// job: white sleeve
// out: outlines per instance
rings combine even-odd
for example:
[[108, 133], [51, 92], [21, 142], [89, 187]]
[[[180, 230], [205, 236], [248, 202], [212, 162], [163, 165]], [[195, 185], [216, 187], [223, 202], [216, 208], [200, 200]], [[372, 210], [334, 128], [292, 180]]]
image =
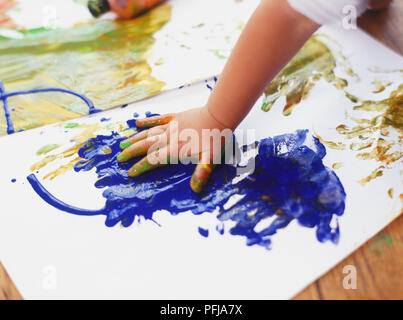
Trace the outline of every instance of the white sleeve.
[[288, 0], [289, 5], [295, 10], [299, 12], [312, 20], [317, 23], [321, 25], [334, 23], [340, 20], [344, 17], [343, 8], [347, 6], [354, 6], [357, 11], [357, 15], [359, 16], [367, 9], [368, 5], [368, 0]]

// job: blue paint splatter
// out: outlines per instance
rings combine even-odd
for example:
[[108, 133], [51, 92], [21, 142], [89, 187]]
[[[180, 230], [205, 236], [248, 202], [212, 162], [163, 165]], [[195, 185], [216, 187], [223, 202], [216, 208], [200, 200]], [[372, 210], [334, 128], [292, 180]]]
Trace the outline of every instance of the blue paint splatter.
[[14, 178], [10, 180], [12, 181], [10, 182], [15, 183], [16, 181], [16, 179]]
[[107, 122], [111, 120], [111, 118], [107, 118], [103, 117], [100, 119], [100, 122]]
[[[326, 153], [325, 147], [305, 130], [299, 130], [294, 133], [264, 139], [256, 143], [258, 150], [255, 160], [255, 171], [240, 181], [233, 183], [233, 179], [237, 176], [237, 167], [230, 165], [221, 165], [214, 170], [209, 183], [201, 194], [192, 193], [189, 184], [195, 166], [179, 164], [167, 166], [132, 179], [127, 175], [127, 171], [138, 159], [128, 163], [117, 163], [116, 156], [120, 152], [119, 143], [126, 138], [114, 132], [109, 135], [100, 135], [87, 141], [77, 154], [85, 160], [76, 163], [75, 171], [95, 169], [99, 179], [95, 183], [95, 188], [106, 188], [103, 192], [103, 196], [106, 200], [105, 207], [98, 210], [86, 210], [70, 206], [52, 196], [40, 183], [32, 173], [27, 180], [42, 199], [60, 210], [79, 215], [96, 215], [101, 214], [106, 216], [105, 226], [111, 227], [120, 223], [126, 228], [141, 217], [153, 221], [153, 212], [164, 208], [174, 215], [190, 210], [194, 214], [210, 213], [218, 209], [219, 213], [217, 217], [221, 222], [232, 221], [236, 224], [228, 230], [230, 234], [245, 237], [247, 245], [259, 245], [269, 249], [272, 236], [280, 229], [285, 227], [294, 220], [304, 227], [315, 228], [317, 238], [320, 242], [331, 241], [337, 244], [339, 237], [339, 226], [331, 227], [332, 220], [343, 214], [345, 207], [345, 193], [342, 185], [335, 173], [324, 165], [322, 160]], [[273, 217], [271, 224], [259, 231], [257, 226], [269, 217]], [[228, 207], [224, 206], [233, 195], [241, 195], [240, 200]], [[135, 120], [129, 120], [128, 124], [138, 130], [135, 126]]]
[[201, 235], [206, 238], [207, 238], [209, 234], [209, 230], [207, 229], [205, 229], [201, 227], [200, 228], [199, 226], [198, 231], [200, 234]]
[[[101, 111], [101, 110], [95, 108], [91, 100], [82, 95], [70, 90], [59, 88], [50, 88], [36, 89], [6, 93], [2, 82], [0, 80], [0, 99], [3, 103], [4, 115], [6, 119], [7, 127], [7, 134], [14, 134], [15, 130], [11, 117], [10, 111], [7, 99], [13, 96], [31, 94], [45, 92], [60, 92], [70, 94], [75, 96], [83, 100], [87, 105], [89, 109], [89, 114], [95, 113]], [[19, 130], [20, 132], [24, 130]]]

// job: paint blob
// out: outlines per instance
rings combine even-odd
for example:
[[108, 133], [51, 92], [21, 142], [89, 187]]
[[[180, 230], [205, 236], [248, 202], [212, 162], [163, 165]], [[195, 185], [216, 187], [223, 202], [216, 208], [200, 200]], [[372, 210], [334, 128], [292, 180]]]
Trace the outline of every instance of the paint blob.
[[[105, 206], [97, 210], [87, 210], [70, 206], [55, 197], [41, 185], [34, 174], [29, 175], [27, 179], [40, 197], [51, 205], [66, 212], [81, 215], [106, 215], [105, 226], [112, 227], [119, 223], [126, 228], [141, 218], [154, 221], [153, 213], [158, 210], [168, 210], [172, 215], [183, 214], [211, 214], [218, 210], [217, 232], [224, 233], [223, 223], [231, 221], [235, 225], [228, 230], [230, 234], [245, 237], [247, 245], [259, 245], [270, 249], [272, 235], [295, 220], [302, 226], [315, 229], [317, 239], [322, 242], [329, 241], [337, 243], [339, 238], [339, 229], [337, 217], [344, 213], [346, 196], [343, 187], [336, 174], [321, 162], [326, 153], [325, 147], [306, 130], [299, 130], [293, 133], [263, 139], [251, 145], [240, 148], [239, 152], [257, 151], [256, 155], [251, 157], [248, 161], [255, 161], [255, 171], [239, 178], [239, 170], [243, 166], [225, 164], [218, 166], [213, 172], [209, 182], [201, 194], [194, 193], [190, 188], [190, 180], [195, 166], [180, 164], [166, 166], [134, 178], [128, 176], [127, 171], [139, 158], [127, 163], [119, 163], [116, 158], [120, 151], [119, 143], [127, 138], [115, 132], [89, 139], [78, 152], [78, 156], [83, 159], [74, 164], [76, 172], [95, 169], [98, 176], [95, 187], [104, 189], [103, 196], [106, 200]], [[128, 125], [136, 130], [134, 119], [128, 121]], [[207, 232], [201, 231], [202, 236], [208, 236]], [[270, 220], [268, 226], [260, 227]], [[235, 194], [237, 199], [233, 201]]]

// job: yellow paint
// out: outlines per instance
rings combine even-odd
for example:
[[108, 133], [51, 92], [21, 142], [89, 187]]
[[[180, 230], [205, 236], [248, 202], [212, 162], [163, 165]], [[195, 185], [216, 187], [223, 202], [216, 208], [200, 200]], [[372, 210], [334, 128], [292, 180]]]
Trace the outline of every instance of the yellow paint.
[[[358, 105], [353, 108], [361, 113], [364, 111], [369, 115], [359, 118], [350, 117], [358, 125], [351, 127], [344, 125], [339, 125], [336, 129], [339, 134], [343, 135], [348, 139], [359, 138], [362, 142], [350, 144], [350, 148], [355, 151], [371, 148], [373, 149], [366, 152], [361, 152], [357, 154], [358, 158], [366, 160], [375, 160], [386, 164], [390, 164], [397, 161], [403, 157], [402, 141], [403, 137], [403, 83], [398, 88], [391, 93], [389, 97], [383, 100], [375, 101], [368, 101], [370, 100], [361, 101], [357, 98]], [[391, 130], [396, 131], [398, 138], [389, 134]], [[377, 134], [379, 138], [370, 138]], [[392, 147], [397, 146], [397, 148]]]
[[359, 183], [363, 186], [364, 186], [369, 182], [374, 179], [383, 175], [383, 170], [380, 170], [385, 168], [382, 166], [372, 171], [372, 173], [370, 175], [360, 180]]
[[[82, 125], [85, 129], [80, 133], [72, 138], [74, 142], [74, 146], [58, 154], [53, 155], [49, 155], [45, 157], [31, 166], [31, 171], [36, 171], [44, 167], [48, 164], [56, 160], [73, 157], [73, 156], [77, 155], [78, 150], [82, 147], [87, 140], [95, 136], [95, 132], [99, 129], [99, 123], [94, 123], [96, 124]], [[73, 169], [75, 164], [81, 158], [77, 157], [66, 164], [61, 166], [45, 175], [44, 179], [48, 178], [52, 180], [56, 177], [65, 173]], [[105, 151], [108, 152], [108, 150]]]
[[[24, 32], [24, 40], [0, 39], [0, 78], [8, 92], [38, 88], [53, 87], [69, 89], [84, 95], [91, 99], [98, 109], [107, 109], [138, 100], [159, 93], [165, 84], [151, 75], [152, 70], [147, 61], [148, 53], [155, 41], [153, 34], [160, 29], [170, 19], [171, 7], [166, 4], [151, 10], [139, 18], [127, 21], [117, 21], [95, 20], [86, 24], [80, 24], [71, 29], [62, 29], [31, 31]], [[9, 101], [14, 126], [17, 131], [75, 118], [88, 113], [88, 108], [79, 98], [63, 93], [43, 93], [12, 97]], [[3, 115], [0, 111], [0, 135], [6, 135], [6, 123]]]
[[336, 162], [332, 164], [332, 168], [336, 170], [337, 169], [341, 169], [339, 168], [343, 167], [344, 164], [341, 162]]
[[[306, 43], [297, 54], [285, 67], [269, 85], [265, 90], [265, 98], [262, 107], [263, 111], [269, 111], [276, 101], [282, 96], [286, 97], [286, 105], [283, 111], [283, 115], [287, 116], [291, 114], [295, 106], [302, 100], [306, 98], [311, 90], [321, 78], [330, 83], [339, 89], [344, 89], [347, 85], [347, 81], [335, 76], [334, 71], [336, 65], [336, 60], [330, 49], [319, 39], [321, 35], [313, 35]], [[350, 67], [348, 70], [354, 75]]]
[[66, 164], [61, 166], [57, 169], [51, 172], [44, 176], [44, 179], [48, 179], [52, 180], [56, 177], [74, 169], [74, 165], [83, 158], [77, 157], [75, 158]]

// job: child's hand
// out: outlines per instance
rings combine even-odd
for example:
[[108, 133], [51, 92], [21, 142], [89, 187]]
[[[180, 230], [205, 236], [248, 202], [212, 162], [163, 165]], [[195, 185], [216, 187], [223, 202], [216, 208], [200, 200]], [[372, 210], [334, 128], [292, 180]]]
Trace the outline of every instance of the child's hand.
[[[174, 160], [183, 161], [184, 158], [188, 158], [196, 159], [198, 162], [191, 180], [190, 184], [193, 191], [199, 193], [208, 180], [213, 168], [213, 160], [220, 156], [224, 140], [223, 134], [227, 137], [231, 138], [232, 131], [226, 128], [212, 117], [206, 107], [188, 110], [178, 113], [151, 117], [137, 120], [136, 125], [141, 128], [151, 128], [137, 134], [130, 138], [121, 142], [120, 146], [123, 151], [119, 154], [117, 158], [119, 162], [126, 162], [133, 158], [145, 155], [148, 155], [136, 163], [128, 172], [129, 176], [134, 177], [166, 164], [173, 163], [179, 163]], [[210, 134], [209, 138], [206, 134]]]

